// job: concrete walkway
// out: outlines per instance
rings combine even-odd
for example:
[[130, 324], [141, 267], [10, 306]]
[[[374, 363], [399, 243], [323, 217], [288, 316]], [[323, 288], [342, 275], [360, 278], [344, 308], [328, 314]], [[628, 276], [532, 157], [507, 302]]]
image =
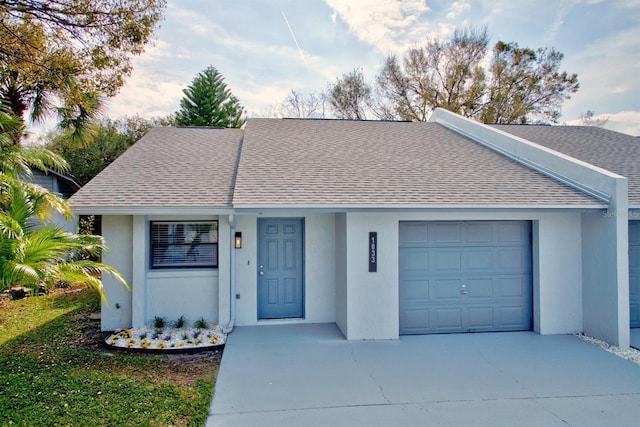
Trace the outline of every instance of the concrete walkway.
[[465, 426], [568, 426], [637, 425], [640, 421], [640, 367], [572, 336], [540, 336], [531, 332], [412, 336], [406, 336], [396, 341], [346, 341], [334, 324], [239, 327], [229, 336], [222, 361], [207, 426]]

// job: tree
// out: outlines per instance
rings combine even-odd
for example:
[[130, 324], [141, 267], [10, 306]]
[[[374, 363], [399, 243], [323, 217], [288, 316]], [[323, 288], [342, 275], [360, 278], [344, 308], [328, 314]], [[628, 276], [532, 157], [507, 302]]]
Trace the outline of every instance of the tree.
[[195, 77], [190, 86], [183, 90], [184, 96], [180, 102], [180, 109], [176, 114], [176, 124], [180, 126], [211, 126], [229, 128], [241, 128], [246, 121], [243, 108], [236, 97], [232, 95], [222, 76], [213, 66], [209, 66]]
[[62, 132], [49, 136], [49, 141], [46, 145], [47, 148], [63, 157], [69, 163], [69, 172], [82, 186], [88, 182], [142, 137], [152, 128], [158, 126], [169, 126], [174, 125], [175, 118], [170, 115], [165, 117], [146, 119], [139, 116], [126, 117], [116, 120], [106, 119], [93, 125], [91, 135], [80, 144], [74, 142], [71, 132]]
[[104, 299], [100, 275], [107, 272], [127, 286], [126, 282], [116, 270], [109, 266], [86, 258], [106, 250], [103, 239], [99, 236], [73, 234], [64, 231], [50, 220], [54, 211], [68, 217], [72, 214], [66, 201], [42, 187], [27, 181], [32, 167], [46, 166], [63, 172], [66, 167], [64, 160], [57, 155], [41, 147], [27, 148], [14, 144], [12, 133], [21, 133], [21, 120], [0, 110], [0, 292], [18, 284], [36, 290], [40, 285], [53, 286], [61, 282], [69, 284], [90, 286], [98, 290]]
[[443, 40], [436, 38], [428, 40], [425, 46], [408, 49], [401, 61], [394, 55], [387, 57], [380, 72], [377, 77], [376, 82], [382, 96], [382, 104], [381, 109], [386, 115], [405, 120], [422, 121], [427, 120], [432, 110], [439, 107], [467, 116], [473, 116], [479, 108], [485, 87], [485, 76], [481, 63], [485, 55], [489, 39], [486, 28], [479, 30], [469, 28], [462, 30], [456, 30], [450, 40]]
[[602, 127], [608, 122], [609, 118], [608, 116], [596, 116], [595, 112], [591, 110], [588, 110], [584, 113], [580, 113], [580, 125], [585, 126]]
[[545, 122], [557, 123], [560, 116], [560, 105], [579, 89], [577, 74], [570, 75], [566, 72], [560, 72], [559, 67], [564, 54], [548, 48], [531, 49], [519, 47], [517, 43], [507, 43], [499, 42], [494, 46], [487, 97], [478, 119], [486, 123], [525, 123], [533, 119]]
[[274, 105], [266, 115], [270, 117], [285, 118], [325, 118], [326, 109], [325, 108], [326, 99], [324, 94], [320, 93], [314, 93], [304, 94], [292, 90], [283, 101], [279, 104]]
[[370, 112], [372, 104], [372, 90], [365, 80], [362, 70], [355, 68], [351, 72], [343, 74], [341, 78], [336, 79], [336, 83], [328, 86], [327, 96], [335, 116], [340, 119], [365, 120]]
[[378, 117], [419, 121], [426, 120], [434, 109], [440, 107], [456, 113], [488, 123], [558, 122], [561, 104], [579, 89], [577, 75], [558, 71], [564, 55], [552, 49], [544, 48], [535, 50], [519, 47], [517, 43], [497, 42], [492, 51], [489, 68], [483, 65], [489, 55], [488, 46], [489, 38], [486, 27], [479, 30], [469, 28], [462, 30], [456, 30], [450, 40], [429, 39], [425, 46], [409, 49], [400, 59], [393, 55], [387, 57], [376, 80], [376, 85], [380, 95]]
[[125, 2], [118, 0], [85, 0], [80, 2], [73, 0], [2, 0], [0, 5], [0, 100], [10, 107], [14, 115], [23, 119], [28, 112], [31, 120], [38, 121], [53, 112], [59, 117], [61, 126], [81, 130], [86, 121], [95, 114], [101, 103], [102, 96], [114, 96], [132, 70], [131, 61], [133, 56], [142, 53], [163, 13], [166, 0], [133, 0]]

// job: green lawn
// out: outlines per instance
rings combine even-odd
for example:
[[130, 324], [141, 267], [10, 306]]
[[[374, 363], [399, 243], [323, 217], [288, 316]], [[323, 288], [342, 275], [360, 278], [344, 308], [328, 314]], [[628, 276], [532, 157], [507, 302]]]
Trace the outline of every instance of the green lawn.
[[89, 320], [87, 314], [99, 311], [99, 298], [94, 291], [85, 290], [78, 292], [13, 301], [0, 301], [0, 425], [53, 426], [57, 425], [90, 426], [108, 425], [165, 426], [204, 425], [207, 415], [219, 363], [219, 356], [157, 356], [106, 353], [97, 348], [96, 323]]

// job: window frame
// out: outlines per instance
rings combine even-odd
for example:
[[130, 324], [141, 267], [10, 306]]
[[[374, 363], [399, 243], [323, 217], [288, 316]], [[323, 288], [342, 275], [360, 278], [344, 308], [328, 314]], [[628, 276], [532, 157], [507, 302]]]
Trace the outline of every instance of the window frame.
[[[176, 270], [187, 269], [219, 269], [219, 220], [155, 220], [149, 222], [149, 270], [168, 270], [172, 269]], [[195, 245], [192, 241], [182, 242], [172, 242], [160, 243], [156, 242], [157, 233], [154, 227], [159, 224], [168, 225], [177, 227], [181, 224], [186, 230], [187, 226], [202, 225], [208, 225], [210, 232], [215, 229], [215, 242], [201, 242]], [[169, 247], [187, 247], [192, 248], [212, 246], [213, 250], [212, 263], [191, 264], [187, 263], [183, 264], [176, 262], [164, 265], [156, 261], [156, 248], [164, 246], [169, 249]]]

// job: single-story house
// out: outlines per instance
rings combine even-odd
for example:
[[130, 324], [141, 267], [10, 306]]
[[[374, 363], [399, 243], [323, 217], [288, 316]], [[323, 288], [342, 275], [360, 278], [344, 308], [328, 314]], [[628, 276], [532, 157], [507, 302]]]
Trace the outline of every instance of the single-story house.
[[249, 119], [244, 129], [186, 128], [155, 128], [71, 198], [76, 213], [102, 215], [102, 231], [111, 250], [102, 259], [119, 270], [132, 286], [131, 292], [109, 278], [103, 280], [108, 303], [102, 307], [102, 330], [148, 325], [157, 315], [171, 320], [183, 315], [191, 322], [201, 317], [224, 326], [335, 322], [347, 339], [395, 339], [404, 334], [456, 333], [529, 330], [544, 334], [584, 333], [624, 347], [629, 345], [630, 325], [640, 326], [640, 222], [628, 220], [640, 212], [640, 149], [637, 138], [593, 127], [517, 125], [511, 126], [486, 126], [443, 110], [436, 110], [427, 123], [297, 119]]

